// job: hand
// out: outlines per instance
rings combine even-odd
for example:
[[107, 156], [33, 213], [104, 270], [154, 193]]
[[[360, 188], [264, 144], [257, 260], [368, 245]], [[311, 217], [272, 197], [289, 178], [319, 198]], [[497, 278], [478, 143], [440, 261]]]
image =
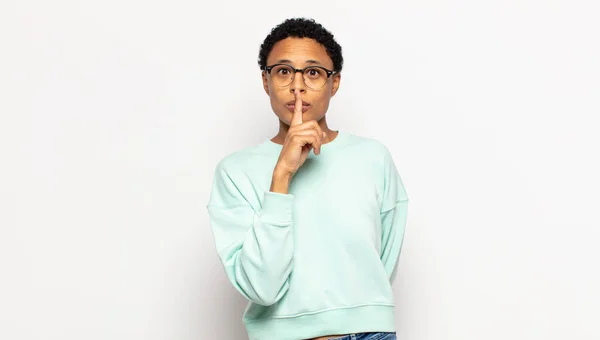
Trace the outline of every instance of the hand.
[[314, 148], [316, 156], [320, 154], [321, 145], [326, 136], [319, 125], [316, 120], [312, 120], [305, 122], [302, 121], [302, 99], [299, 91], [295, 90], [294, 94], [296, 99], [294, 112], [291, 123], [284, 141], [283, 147], [276, 165], [276, 170], [282, 171], [285, 174], [293, 175], [304, 163], [310, 151]]

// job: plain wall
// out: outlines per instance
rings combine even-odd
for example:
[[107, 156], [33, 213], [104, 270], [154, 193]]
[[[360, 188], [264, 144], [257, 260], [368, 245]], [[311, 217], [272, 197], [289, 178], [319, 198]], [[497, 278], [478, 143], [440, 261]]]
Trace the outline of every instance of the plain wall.
[[206, 209], [214, 166], [226, 154], [261, 142], [277, 134], [278, 123], [262, 87], [257, 61], [259, 46], [272, 28], [288, 17], [313, 17], [333, 33], [343, 49], [345, 61], [340, 90], [332, 100], [327, 116], [330, 128], [379, 139], [391, 149], [411, 200], [407, 229], [395, 288], [399, 340], [600, 339], [600, 298], [600, 199], [599, 162], [600, 68], [598, 2], [592, 1], [302, 1], [207, 2], [197, 1], [1, 1], [0, 10], [0, 338], [31, 340], [136, 340], [247, 339], [241, 320], [246, 303], [226, 278], [215, 249]]

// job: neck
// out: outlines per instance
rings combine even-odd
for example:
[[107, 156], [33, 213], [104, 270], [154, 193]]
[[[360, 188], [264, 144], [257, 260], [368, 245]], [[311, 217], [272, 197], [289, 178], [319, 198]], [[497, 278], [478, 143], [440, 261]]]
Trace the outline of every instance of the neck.
[[[277, 135], [270, 140], [273, 142], [279, 144], [283, 144], [286, 136], [289, 130], [289, 125], [280, 120], [279, 121], [279, 131]], [[326, 118], [324, 117], [317, 122], [323, 132], [325, 132], [327, 136], [325, 138], [323, 145], [333, 140], [337, 136], [337, 132], [334, 133], [327, 125]]]

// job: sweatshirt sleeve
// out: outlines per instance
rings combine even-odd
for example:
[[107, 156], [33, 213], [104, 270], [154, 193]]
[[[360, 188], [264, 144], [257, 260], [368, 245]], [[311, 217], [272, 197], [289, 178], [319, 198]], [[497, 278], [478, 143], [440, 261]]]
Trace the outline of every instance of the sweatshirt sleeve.
[[247, 299], [255, 303], [266, 306], [276, 303], [288, 291], [289, 279], [293, 267], [292, 208], [294, 198], [293, 194], [284, 194], [267, 191], [262, 192], [262, 207], [253, 208], [244, 197], [223, 166], [219, 164], [215, 171], [209, 202], [207, 206], [217, 252], [230, 282]]
[[407, 218], [408, 202], [408, 197], [401, 177], [398, 172], [392, 157], [388, 149], [384, 148], [384, 179], [381, 210], [381, 227], [382, 233], [380, 258], [389, 277], [390, 285], [394, 282], [397, 273], [398, 263], [403, 241]]

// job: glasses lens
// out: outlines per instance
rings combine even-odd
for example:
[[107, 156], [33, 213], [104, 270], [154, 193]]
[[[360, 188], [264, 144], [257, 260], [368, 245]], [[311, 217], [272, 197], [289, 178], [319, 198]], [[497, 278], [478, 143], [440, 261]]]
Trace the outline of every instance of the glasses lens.
[[283, 65], [275, 65], [271, 70], [271, 78], [275, 85], [280, 86], [285, 86], [289, 85], [292, 81], [294, 75], [293, 70], [291, 67]]
[[314, 67], [315, 68], [307, 68], [304, 72], [304, 78], [305, 84], [309, 87], [313, 89], [318, 89], [322, 88], [325, 84], [327, 80], [327, 76], [326, 72], [322, 69]]

